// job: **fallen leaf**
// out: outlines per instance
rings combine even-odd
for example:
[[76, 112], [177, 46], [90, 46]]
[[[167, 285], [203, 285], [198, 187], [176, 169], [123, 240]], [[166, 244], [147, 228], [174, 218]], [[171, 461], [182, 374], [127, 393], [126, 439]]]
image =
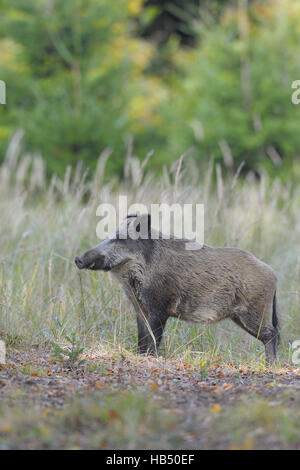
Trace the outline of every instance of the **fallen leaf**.
[[252, 438], [248, 438], [240, 445], [236, 445], [234, 444], [230, 445], [229, 449], [232, 450], [252, 450], [254, 447], [254, 442]]
[[109, 409], [109, 419], [112, 421], [116, 420], [120, 420], [120, 415], [113, 409]]
[[171, 430], [175, 428], [175, 424], [173, 423], [168, 423], [167, 427], [169, 427], [167, 428]]
[[154, 383], [152, 383], [149, 388], [152, 390], [158, 390], [159, 387]]
[[234, 387], [236, 385], [233, 383], [226, 383], [228, 384], [224, 384], [223, 387], [224, 390], [228, 390]]
[[99, 389], [105, 388], [105, 384], [99, 381], [98, 380], [95, 384], [95, 386], [98, 390]]
[[211, 406], [210, 411], [210, 412], [215, 413], [217, 413], [221, 411], [222, 407], [220, 405], [216, 404], [215, 404]]

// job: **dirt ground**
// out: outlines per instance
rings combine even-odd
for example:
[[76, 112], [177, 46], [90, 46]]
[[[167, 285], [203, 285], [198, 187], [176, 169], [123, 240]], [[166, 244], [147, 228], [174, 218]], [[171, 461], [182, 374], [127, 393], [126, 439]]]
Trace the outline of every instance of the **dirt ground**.
[[[278, 370], [252, 370], [231, 365], [214, 363], [197, 367], [177, 361], [167, 361], [161, 358], [126, 356], [121, 353], [96, 352], [84, 355], [85, 364], [75, 369], [64, 367], [51, 357], [50, 349], [47, 345], [9, 350], [6, 364], [0, 367], [0, 449], [25, 448], [101, 448], [105, 449], [132, 448], [211, 449], [300, 449], [300, 370], [290, 367]], [[131, 421], [136, 423], [134, 430], [128, 425]]]

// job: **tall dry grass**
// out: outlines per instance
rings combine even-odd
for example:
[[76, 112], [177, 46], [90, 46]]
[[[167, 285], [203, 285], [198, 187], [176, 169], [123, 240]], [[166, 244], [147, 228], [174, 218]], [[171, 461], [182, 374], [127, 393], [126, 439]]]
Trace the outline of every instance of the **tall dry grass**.
[[[251, 251], [274, 268], [279, 278], [279, 307], [282, 329], [281, 360], [291, 362], [291, 341], [300, 338], [299, 282], [300, 278], [300, 189], [281, 183], [278, 179], [272, 180], [262, 171], [259, 178], [250, 173], [241, 179], [237, 173], [222, 175], [221, 167], [211, 161], [206, 170], [201, 172], [188, 156], [179, 160], [169, 169], [164, 167], [161, 178], [155, 178], [151, 171], [145, 172], [147, 161], [141, 164], [130, 148], [124, 159], [124, 179], [121, 183], [115, 179], [105, 182], [105, 166], [108, 158], [112, 158], [108, 149], [100, 156], [96, 170], [89, 180], [82, 165], [66, 169], [64, 181], [54, 176], [47, 184], [45, 167], [41, 156], [22, 154], [22, 132], [18, 131], [12, 140], [0, 170], [0, 331], [6, 334], [11, 342], [39, 342], [52, 338], [61, 342], [65, 334], [80, 329], [85, 345], [91, 347], [112, 347], [135, 351], [137, 338], [134, 315], [118, 284], [107, 274], [96, 272], [79, 273], [73, 262], [74, 256], [98, 242], [95, 230], [99, 220], [96, 216], [96, 208], [100, 203], [107, 202], [117, 205], [119, 194], [127, 195], [130, 203], [139, 202], [148, 206], [152, 203], [205, 203], [205, 242], [212, 245], [237, 246]], [[184, 323], [173, 319], [168, 322], [164, 343], [165, 354], [169, 357], [179, 356], [196, 362], [215, 357], [236, 362], [251, 361], [258, 362], [263, 355], [263, 346], [228, 320], [217, 325], [205, 326]]]

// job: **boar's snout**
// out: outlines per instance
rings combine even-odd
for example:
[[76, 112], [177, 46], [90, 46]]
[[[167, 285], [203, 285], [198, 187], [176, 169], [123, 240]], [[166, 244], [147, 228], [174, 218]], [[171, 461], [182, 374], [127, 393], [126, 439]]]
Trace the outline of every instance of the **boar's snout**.
[[80, 269], [83, 269], [85, 267], [84, 264], [84, 262], [82, 258], [83, 257], [77, 256], [74, 261], [75, 261], [76, 266]]
[[76, 266], [80, 269], [99, 270], [105, 270], [105, 257], [100, 251], [97, 247], [86, 252], [82, 255], [81, 256], [77, 256], [74, 261], [75, 261]]

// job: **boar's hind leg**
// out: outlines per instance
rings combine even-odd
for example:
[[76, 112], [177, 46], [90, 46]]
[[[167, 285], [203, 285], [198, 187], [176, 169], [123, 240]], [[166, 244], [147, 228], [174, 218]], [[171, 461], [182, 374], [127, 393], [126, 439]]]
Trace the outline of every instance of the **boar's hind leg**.
[[157, 355], [158, 350], [162, 337], [167, 318], [161, 318], [156, 315], [147, 317], [147, 319], [143, 317], [138, 312], [137, 316], [138, 336], [138, 354], [144, 354]]
[[275, 332], [270, 333], [267, 340], [264, 342], [266, 354], [266, 365], [270, 365], [276, 361], [277, 353], [277, 345], [279, 340], [278, 336], [278, 332], [274, 331]]
[[276, 360], [277, 347], [278, 339], [278, 329], [271, 324], [267, 323], [262, 317], [262, 315], [255, 311], [243, 310], [239, 313], [235, 313], [231, 318], [233, 321], [253, 336], [262, 341], [265, 347], [266, 359], [266, 364], [270, 364]]

